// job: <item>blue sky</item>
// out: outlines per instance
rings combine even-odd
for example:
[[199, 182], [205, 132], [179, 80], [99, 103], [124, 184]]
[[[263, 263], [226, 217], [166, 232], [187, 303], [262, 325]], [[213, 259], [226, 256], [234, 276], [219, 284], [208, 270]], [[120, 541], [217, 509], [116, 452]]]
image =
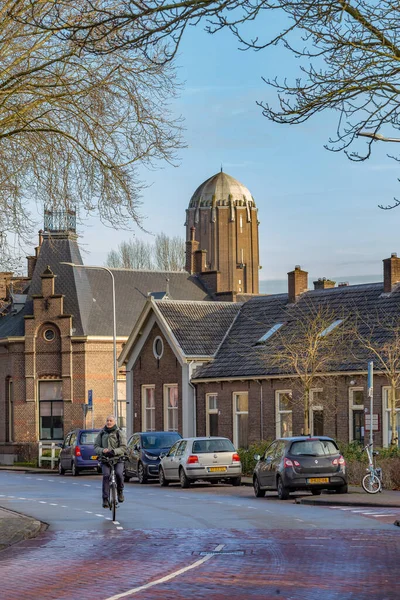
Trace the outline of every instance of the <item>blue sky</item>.
[[[218, 171], [222, 163], [224, 170], [249, 188], [259, 209], [260, 235], [261, 279], [270, 282], [263, 284], [263, 291], [280, 291], [288, 271], [298, 264], [310, 272], [310, 280], [317, 277], [329, 277], [339, 281], [361, 282], [381, 279], [382, 260], [400, 249], [398, 234], [400, 210], [382, 211], [376, 206], [380, 203], [390, 203], [394, 196], [400, 196], [400, 185], [397, 180], [398, 164], [385, 156], [385, 152], [395, 152], [396, 148], [375, 143], [375, 155], [366, 163], [352, 163], [343, 154], [329, 152], [322, 147], [335, 132], [336, 119], [334, 114], [320, 115], [300, 126], [285, 126], [272, 123], [265, 119], [256, 104], [257, 100], [274, 100], [274, 92], [262, 81], [261, 77], [294, 77], [298, 72], [298, 63], [281, 48], [256, 53], [239, 51], [235, 39], [227, 31], [211, 36], [198, 27], [188, 29], [177, 60], [179, 80], [184, 84], [179, 99], [173, 103], [173, 110], [185, 118], [185, 138], [188, 148], [180, 151], [180, 162], [177, 168], [168, 166], [155, 171], [143, 171], [142, 176], [151, 185], [143, 195], [142, 213], [146, 216], [144, 226], [154, 233], [164, 231], [170, 235], [185, 235], [185, 210], [192, 194], [200, 183]], [[112, 230], [103, 226], [95, 219], [90, 219], [85, 229], [81, 231], [86, 264], [104, 264], [108, 250], [132, 236], [132, 232]], [[135, 235], [151, 241], [150, 236], [135, 229]]]

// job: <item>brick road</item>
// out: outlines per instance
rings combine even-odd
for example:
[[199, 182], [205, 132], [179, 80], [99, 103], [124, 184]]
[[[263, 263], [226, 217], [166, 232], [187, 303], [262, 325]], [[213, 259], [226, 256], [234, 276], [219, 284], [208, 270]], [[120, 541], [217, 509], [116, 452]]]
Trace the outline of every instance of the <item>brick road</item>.
[[384, 530], [311, 531], [303, 530], [250, 530], [246, 531], [218, 530], [169, 530], [79, 531], [47, 532], [35, 539], [22, 542], [0, 554], [0, 600], [106, 600], [194, 564], [219, 545], [223, 545], [222, 553], [188, 571], [152, 587], [127, 594], [123, 598], [140, 598], [145, 600], [214, 599], [226, 599], [339, 600], [399, 600], [398, 582], [400, 551], [400, 531], [396, 527], [392, 531]]

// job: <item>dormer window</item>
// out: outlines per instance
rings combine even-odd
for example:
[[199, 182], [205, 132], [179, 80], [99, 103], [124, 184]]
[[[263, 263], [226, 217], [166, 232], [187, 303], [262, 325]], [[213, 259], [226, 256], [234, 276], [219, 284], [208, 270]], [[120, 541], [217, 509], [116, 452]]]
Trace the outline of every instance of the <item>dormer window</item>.
[[323, 337], [327, 335], [334, 329], [344, 321], [342, 319], [338, 319], [334, 321], [326, 328], [319, 334], [319, 337]]
[[261, 344], [265, 342], [285, 324], [283, 323], [277, 323], [267, 331], [257, 342], [257, 344]]

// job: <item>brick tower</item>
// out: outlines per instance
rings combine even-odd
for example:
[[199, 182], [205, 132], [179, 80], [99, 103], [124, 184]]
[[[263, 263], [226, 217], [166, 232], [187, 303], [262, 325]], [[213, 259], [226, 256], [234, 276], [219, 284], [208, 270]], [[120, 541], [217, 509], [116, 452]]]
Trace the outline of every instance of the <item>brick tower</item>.
[[232, 177], [221, 170], [198, 187], [191, 199], [187, 210], [186, 227], [186, 271], [199, 275], [213, 293], [222, 299], [234, 298], [238, 294], [259, 294], [259, 250], [257, 210], [253, 197], [247, 188]]

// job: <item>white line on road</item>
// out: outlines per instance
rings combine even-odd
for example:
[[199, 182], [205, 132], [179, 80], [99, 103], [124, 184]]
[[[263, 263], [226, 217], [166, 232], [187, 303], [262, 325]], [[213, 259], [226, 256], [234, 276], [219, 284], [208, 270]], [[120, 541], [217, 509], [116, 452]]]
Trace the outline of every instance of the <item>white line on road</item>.
[[92, 511], [84, 511], [88, 514], [93, 514]]
[[[113, 596], [106, 599], [107, 600], [118, 600], [123, 597], [128, 596], [166, 582], [180, 575], [201, 565], [205, 562], [210, 559], [215, 555], [212, 554], [208, 554], [190, 565], [152, 582], [143, 585]], [[219, 545], [215, 548], [214, 552], [220, 551], [225, 545]]]
[[381, 517], [395, 517], [399, 515], [393, 514], [375, 514], [370, 516]]
[[48, 503], [45, 501], [39, 501], [39, 503], [46, 504]]
[[104, 515], [100, 514], [95, 514], [95, 516], [102, 517], [103, 519]]
[[121, 526], [115, 528], [118, 530], [123, 530], [123, 527]]
[[50, 503], [51, 506], [58, 506], [58, 504], [54, 503]]
[[65, 505], [61, 505], [61, 507], [65, 508], [69, 508]]

